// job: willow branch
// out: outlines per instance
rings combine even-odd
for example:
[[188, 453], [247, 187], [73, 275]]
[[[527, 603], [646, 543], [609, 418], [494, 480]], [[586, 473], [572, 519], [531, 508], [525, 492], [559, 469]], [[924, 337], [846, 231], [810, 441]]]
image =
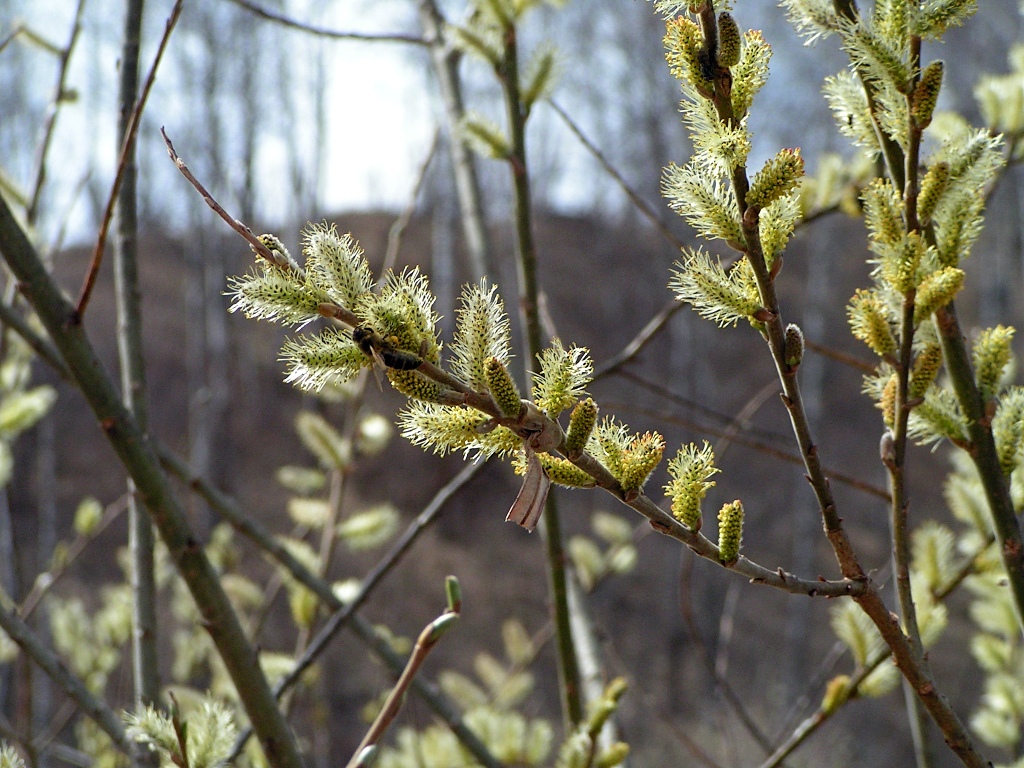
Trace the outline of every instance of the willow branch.
[[104, 213], [89, 267], [82, 286], [77, 304], [78, 321], [83, 317], [97, 278], [105, 248], [108, 230], [130, 160], [134, 155], [136, 140], [144, 109], [153, 85], [161, 61], [171, 35], [183, 8], [184, 0], [176, 0], [166, 23], [164, 33], [140, 95], [121, 131], [122, 139], [117, 169]]
[[490, 273], [493, 257], [486, 221], [475, 157], [461, 137], [461, 127], [465, 112], [459, 68], [460, 54], [447, 45], [444, 36], [445, 21], [435, 0], [416, 0], [420, 20], [429, 49], [434, 72], [437, 79], [448, 125], [449, 146], [462, 226], [473, 276], [477, 281]]
[[365, 42], [395, 42], [422, 46], [428, 44], [425, 40], [416, 36], [398, 33], [364, 33], [335, 30], [312, 24], [299, 21], [280, 13], [268, 9], [249, 0], [228, 0], [233, 4], [261, 18], [291, 29], [316, 36], [340, 40], [347, 40]]
[[656, 313], [631, 341], [626, 344], [623, 349], [594, 369], [593, 381], [616, 371], [637, 356], [642, 349], [661, 331], [668, 322], [684, 305], [680, 301], [672, 300]]
[[605, 171], [615, 182], [640, 213], [651, 222], [660, 233], [676, 248], [681, 250], [686, 246], [671, 230], [661, 218], [656, 209], [649, 203], [634, 189], [594, 143], [586, 136], [578, 125], [566, 111], [555, 101], [548, 99], [547, 104], [561, 119], [585, 149], [595, 158]]
[[119, 717], [100, 699], [93, 694], [79, 678], [70, 671], [60, 658], [39, 639], [22, 619], [6, 605], [0, 605], [0, 626], [45, 673], [57, 685], [76, 703], [78, 707], [108, 735], [117, 749], [126, 754], [131, 754], [133, 746]]
[[101, 428], [137, 488], [171, 556], [203, 616], [204, 625], [215, 644], [271, 764], [276, 768], [302, 768], [293, 736], [276, 705], [275, 700], [256, 660], [256, 651], [248, 641], [215, 571], [191, 530], [184, 512], [161, 468], [150, 441], [122, 402], [114, 385], [85, 334], [75, 307], [69, 303], [48, 272], [5, 201], [0, 197], [0, 252], [63, 358]]

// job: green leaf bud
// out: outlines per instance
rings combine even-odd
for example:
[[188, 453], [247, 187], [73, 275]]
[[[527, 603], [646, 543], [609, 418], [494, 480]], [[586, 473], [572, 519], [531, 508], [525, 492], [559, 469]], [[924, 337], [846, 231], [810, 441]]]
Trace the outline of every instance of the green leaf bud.
[[729, 12], [721, 12], [718, 17], [719, 44], [718, 53], [718, 62], [721, 67], [730, 68], [739, 63], [741, 51], [741, 33], [737, 23]]
[[827, 684], [826, 689], [820, 707], [822, 711], [827, 714], [832, 714], [847, 701], [851, 692], [850, 685], [850, 677], [844, 674], [840, 674], [832, 678]]
[[896, 291], [901, 294], [907, 294], [917, 286], [917, 277], [920, 264], [926, 250], [926, 245], [918, 232], [909, 232], [904, 239], [901, 246], [894, 253], [886, 254], [881, 258], [881, 271], [883, 279]]
[[898, 393], [898, 379], [896, 374], [892, 374], [883, 389], [877, 407], [882, 411], [884, 423], [891, 428], [895, 423], [895, 406]]
[[289, 592], [289, 603], [293, 619], [298, 627], [306, 629], [311, 627], [316, 617], [319, 600], [316, 594], [302, 586], [294, 586]]
[[930, 125], [942, 83], [944, 66], [940, 59], [932, 62], [924, 69], [911, 97], [911, 115], [918, 128], [922, 129]]
[[459, 621], [459, 613], [445, 613], [440, 616], [431, 622], [424, 634], [426, 642], [431, 643], [436, 642]]
[[323, 466], [332, 469], [344, 469], [351, 461], [352, 453], [350, 441], [343, 437], [320, 415], [311, 411], [302, 411], [296, 416], [295, 423], [296, 431], [304, 446], [315, 455]]
[[630, 749], [629, 745], [620, 741], [612, 744], [601, 752], [597, 757], [594, 763], [594, 768], [613, 768], [623, 763], [629, 755]]
[[786, 366], [791, 370], [798, 368], [802, 360], [804, 349], [804, 337], [801, 329], [795, 324], [789, 324], [786, 329], [785, 333], [784, 352], [784, 358]]
[[938, 344], [930, 343], [919, 353], [914, 361], [908, 388], [908, 399], [915, 399], [923, 396], [936, 377], [943, 361], [942, 350]]
[[387, 374], [388, 378], [395, 389], [408, 397], [425, 402], [445, 403], [444, 395], [448, 390], [442, 387], [439, 383], [428, 378], [416, 371], [387, 368]]
[[448, 611], [458, 614], [461, 610], [462, 598], [461, 586], [459, 580], [454, 575], [448, 575], [445, 580], [445, 588]]
[[598, 413], [598, 408], [592, 398], [588, 398], [578, 403], [571, 413], [566, 439], [567, 452], [571, 456], [578, 456], [584, 449], [593, 431]]
[[893, 354], [896, 349], [896, 342], [892, 332], [885, 305], [878, 293], [870, 290], [858, 289], [850, 302], [848, 310], [848, 319], [853, 335], [865, 343], [877, 354], [882, 357]]
[[978, 337], [973, 346], [973, 362], [977, 384], [983, 399], [987, 400], [998, 393], [1001, 380], [1012, 356], [1011, 343], [1015, 332], [1015, 328], [1000, 325], [984, 330]]
[[699, 26], [690, 19], [680, 16], [667, 22], [664, 43], [666, 50], [666, 56], [671, 74], [679, 80], [690, 84], [700, 93], [710, 95], [713, 91], [713, 84], [704, 71], [702, 64], [703, 34]]
[[85, 537], [92, 535], [96, 530], [102, 518], [103, 512], [103, 508], [99, 501], [92, 497], [87, 497], [80, 502], [76, 510], [74, 518], [74, 527], [76, 534]]
[[925, 175], [921, 182], [921, 187], [918, 199], [918, 218], [923, 225], [927, 225], [931, 220], [937, 204], [948, 187], [950, 179], [950, 166], [948, 162], [942, 161], [933, 164]]
[[738, 499], [733, 502], [723, 505], [718, 514], [719, 526], [719, 559], [722, 564], [729, 565], [735, 563], [739, 556], [742, 536], [743, 514], [743, 505]]
[[671, 508], [673, 516], [694, 532], [699, 531], [702, 523], [700, 505], [708, 490], [716, 484], [710, 478], [720, 471], [714, 464], [714, 456], [712, 448], [706, 440], [700, 450], [693, 444], [684, 445], [667, 467], [672, 481], [665, 486], [666, 493], [671, 499]]
[[917, 290], [914, 317], [915, 324], [920, 323], [930, 317], [934, 312], [950, 303], [962, 287], [965, 279], [965, 273], [957, 267], [947, 266], [930, 275], [922, 281]]
[[490, 357], [485, 362], [484, 371], [488, 388], [503, 416], [510, 418], [517, 418], [523, 409], [523, 405], [519, 391], [514, 381], [506, 368], [501, 361], [494, 357]]
[[791, 192], [800, 182], [804, 174], [804, 162], [799, 149], [781, 149], [755, 176], [746, 197], [746, 206], [757, 209], [762, 209]]
[[664, 438], [656, 432], [647, 432], [642, 435], [634, 437], [622, 455], [621, 470], [618, 478], [624, 490], [628, 492], [640, 489], [661, 460], [665, 446]]
[[547, 454], [538, 454], [541, 464], [550, 480], [555, 484], [571, 488], [589, 488], [596, 486], [596, 481], [587, 473], [567, 460]]

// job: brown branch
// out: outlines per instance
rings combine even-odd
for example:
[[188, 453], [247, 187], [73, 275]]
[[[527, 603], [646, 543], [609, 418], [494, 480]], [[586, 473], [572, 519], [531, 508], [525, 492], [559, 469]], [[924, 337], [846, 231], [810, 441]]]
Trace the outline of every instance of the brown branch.
[[631, 341], [626, 344], [622, 350], [594, 369], [593, 381], [614, 372], [637, 356], [644, 346], [654, 338], [677, 312], [685, 306], [682, 302], [672, 300], [656, 313]]
[[662, 220], [658, 213], [625, 179], [592, 141], [584, 134], [582, 130], [566, 111], [553, 100], [549, 99], [545, 101], [562, 120], [587, 151], [597, 160], [602, 167], [613, 179], [641, 214], [650, 221], [661, 234], [675, 247], [681, 250], [686, 246]]
[[177, 0], [169, 16], [155, 57], [135, 106], [132, 111], [124, 136], [115, 176], [101, 223], [89, 268], [81, 288], [76, 308], [77, 315], [76, 322], [82, 321], [97, 278], [106, 244], [107, 234], [118, 197], [133, 150], [141, 123], [142, 114], [155, 80], [156, 74], [171, 35], [183, 8], [184, 0]]
[[424, 46], [428, 43], [423, 38], [412, 35], [397, 33], [366, 33], [339, 31], [295, 20], [285, 15], [267, 9], [249, 0], [227, 0], [233, 4], [259, 17], [277, 24], [309, 34], [332, 39], [368, 42], [394, 42]]
[[805, 339], [805, 347], [825, 357], [853, 368], [867, 374], [874, 374], [877, 369], [877, 365], [863, 359], [838, 350], [833, 347], [809, 340]]

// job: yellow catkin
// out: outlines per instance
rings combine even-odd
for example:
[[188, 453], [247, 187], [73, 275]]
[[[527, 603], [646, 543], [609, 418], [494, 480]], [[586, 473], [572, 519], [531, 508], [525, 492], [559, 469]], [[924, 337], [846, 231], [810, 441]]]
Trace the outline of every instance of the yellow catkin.
[[729, 12], [721, 12], [718, 18], [719, 41], [718, 58], [719, 65], [729, 69], [739, 63], [741, 51], [741, 33], [737, 23]]
[[576, 455], [583, 451], [596, 423], [598, 412], [597, 406], [591, 398], [587, 398], [576, 405], [571, 415], [566, 437], [566, 445], [569, 455]]
[[916, 125], [922, 129], [930, 125], [942, 83], [944, 66], [940, 59], [932, 62], [924, 69], [911, 97], [911, 114]]
[[523, 407], [519, 391], [507, 369], [496, 357], [490, 357], [485, 361], [484, 371], [488, 388], [503, 415], [510, 418], [518, 417]]
[[734, 563], [738, 559], [741, 544], [743, 519], [744, 512], [742, 504], [738, 499], [730, 503], [724, 504], [718, 514], [719, 526], [719, 560], [724, 564], [728, 565]]

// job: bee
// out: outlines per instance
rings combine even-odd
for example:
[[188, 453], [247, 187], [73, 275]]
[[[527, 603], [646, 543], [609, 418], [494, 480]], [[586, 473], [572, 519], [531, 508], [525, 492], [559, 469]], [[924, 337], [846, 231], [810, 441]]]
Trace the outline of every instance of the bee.
[[413, 370], [419, 367], [423, 362], [421, 356], [397, 348], [391, 339], [384, 339], [371, 328], [364, 326], [358, 326], [351, 331], [353, 340], [363, 353], [373, 361], [373, 371], [380, 389], [382, 385], [382, 372], [389, 367], [396, 370]]

